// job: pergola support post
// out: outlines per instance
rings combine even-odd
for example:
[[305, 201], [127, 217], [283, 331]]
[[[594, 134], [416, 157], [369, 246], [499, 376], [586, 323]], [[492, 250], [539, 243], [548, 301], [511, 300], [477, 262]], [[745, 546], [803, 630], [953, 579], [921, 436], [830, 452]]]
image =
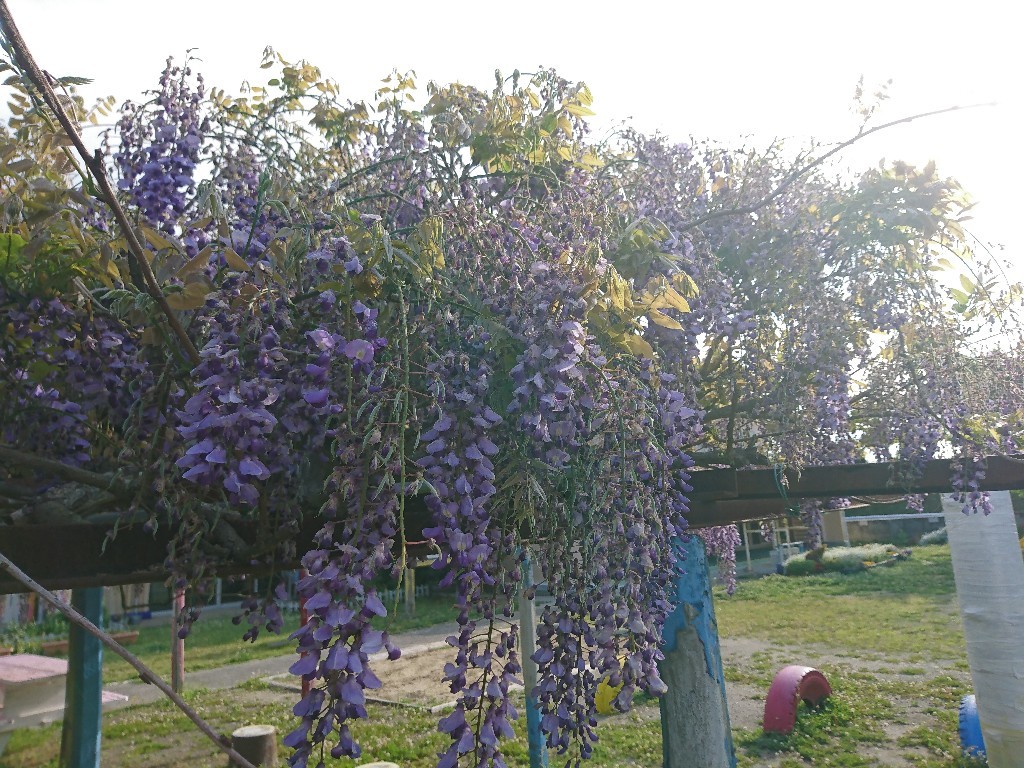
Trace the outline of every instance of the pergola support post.
[[518, 615], [520, 626], [520, 653], [526, 699], [525, 703], [529, 760], [530, 768], [546, 768], [549, 764], [546, 740], [541, 730], [541, 714], [539, 704], [533, 693], [538, 681], [537, 663], [531, 658], [536, 651], [536, 619], [534, 601], [527, 597], [527, 590], [533, 587], [532, 563], [527, 554], [521, 565], [522, 575], [518, 604]]
[[1024, 665], [1021, 660], [1024, 635], [1024, 567], [1010, 494], [1000, 491], [991, 495], [992, 513], [963, 515], [961, 503], [943, 499], [943, 507], [970, 669], [988, 764], [992, 768], [1009, 768], [1019, 765], [1024, 751]]
[[690, 536], [687, 540], [673, 543], [683, 561], [684, 573], [677, 579], [674, 611], [667, 619], [663, 630], [665, 657], [659, 665], [661, 676], [669, 689], [660, 701], [664, 768], [735, 768], [736, 763], [727, 704], [723, 669], [704, 543], [699, 536]]
[[174, 692], [179, 694], [184, 690], [185, 670], [184, 660], [185, 656], [185, 639], [179, 636], [179, 628], [178, 621], [185, 608], [185, 591], [183, 587], [175, 590], [173, 600], [173, 618], [170, 629], [171, 633], [171, 687]]
[[[100, 764], [103, 647], [99, 640], [72, 623], [70, 627], [64, 713], [60, 757], [60, 768], [99, 768]], [[92, 587], [72, 590], [72, 606], [97, 626], [102, 625], [103, 587]]]

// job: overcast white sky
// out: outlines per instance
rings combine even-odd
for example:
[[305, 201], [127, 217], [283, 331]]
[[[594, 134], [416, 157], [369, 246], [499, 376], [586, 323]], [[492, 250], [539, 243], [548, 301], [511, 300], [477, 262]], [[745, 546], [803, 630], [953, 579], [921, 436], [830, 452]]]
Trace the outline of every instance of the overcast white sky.
[[850, 109], [855, 84], [862, 74], [868, 87], [892, 78], [891, 96], [877, 117], [878, 122], [949, 106], [993, 102], [998, 105], [931, 119], [878, 134], [844, 156], [843, 167], [864, 168], [884, 157], [922, 164], [934, 158], [943, 174], [958, 177], [979, 203], [972, 229], [981, 240], [1005, 243], [1010, 257], [1024, 250], [1016, 208], [1024, 178], [1021, 143], [1024, 96], [1018, 22], [1011, 3], [889, 0], [846, 2], [704, 2], [632, 0], [624, 3], [446, 1], [324, 2], [85, 0], [9, 0], [15, 19], [41, 65], [52, 73], [94, 77], [88, 96], [134, 97], [154, 85], [166, 57], [196, 47], [207, 82], [232, 92], [246, 77], [259, 83], [267, 74], [257, 69], [264, 46], [273, 45], [287, 58], [315, 62], [354, 99], [369, 98], [381, 78], [394, 68], [416, 71], [421, 82], [458, 80], [490, 88], [495, 69], [528, 71], [542, 64], [590, 85], [601, 122], [627, 119], [644, 130], [659, 130], [681, 141], [692, 135], [727, 140], [743, 135], [762, 145], [777, 137], [838, 141], [850, 136], [858, 124]]

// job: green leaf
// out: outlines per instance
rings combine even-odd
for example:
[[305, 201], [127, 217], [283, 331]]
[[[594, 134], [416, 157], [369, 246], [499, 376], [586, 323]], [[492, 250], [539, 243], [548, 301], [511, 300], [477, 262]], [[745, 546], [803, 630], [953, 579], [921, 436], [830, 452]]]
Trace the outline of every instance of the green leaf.
[[961, 305], [965, 305], [969, 302], [970, 296], [966, 293], [960, 290], [955, 288], [951, 288], [950, 291], [951, 296]]
[[31, 159], [27, 158], [23, 158], [10, 163], [9, 163], [4, 166], [4, 170], [19, 174], [23, 173], [35, 166], [35, 162]]
[[194, 257], [181, 267], [178, 271], [176, 276], [183, 279], [189, 275], [197, 272], [209, 264], [213, 250], [211, 245], [207, 245]]
[[6, 266], [16, 264], [20, 259], [20, 255], [26, 244], [24, 239], [19, 235], [15, 233], [0, 233], [0, 265]]

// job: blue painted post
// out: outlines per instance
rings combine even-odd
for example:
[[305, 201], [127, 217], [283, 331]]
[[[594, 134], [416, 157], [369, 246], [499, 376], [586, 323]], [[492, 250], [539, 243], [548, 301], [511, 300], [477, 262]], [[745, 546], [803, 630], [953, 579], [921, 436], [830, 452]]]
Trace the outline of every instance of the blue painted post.
[[533, 586], [532, 564], [527, 556], [521, 565], [523, 572], [519, 597], [520, 649], [526, 698], [527, 733], [530, 768], [548, 768], [548, 754], [544, 736], [540, 729], [541, 717], [539, 705], [532, 693], [537, 684], [537, 665], [531, 658], [536, 649], [536, 620], [533, 600], [526, 598], [526, 590]]
[[674, 542], [677, 553], [683, 560], [684, 573], [677, 580], [675, 600], [676, 608], [666, 621], [663, 632], [665, 657], [658, 667], [669, 691], [661, 698], [661, 714], [664, 768], [735, 768], [736, 762], [727, 707], [724, 676], [704, 544], [698, 536], [691, 536], [687, 540]]
[[[60, 759], [60, 768], [100, 768], [102, 672], [102, 645], [99, 640], [73, 624], [70, 630], [65, 702]], [[98, 626], [102, 624], [103, 587], [72, 590], [72, 606]]]

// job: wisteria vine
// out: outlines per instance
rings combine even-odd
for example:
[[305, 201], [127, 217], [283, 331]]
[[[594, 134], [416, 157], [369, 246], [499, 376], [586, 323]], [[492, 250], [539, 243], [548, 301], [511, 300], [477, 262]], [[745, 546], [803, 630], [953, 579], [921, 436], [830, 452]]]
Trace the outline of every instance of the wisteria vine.
[[[637, 690], [661, 696], [661, 632], [681, 568], [675, 544], [689, 534], [691, 479], [707, 465], [795, 467], [889, 457], [899, 461], [908, 484], [926, 460], [951, 446], [961, 458], [954, 487], [969, 509], [986, 509], [978, 484], [985, 454], [1017, 450], [1022, 397], [995, 386], [964, 353], [984, 323], [991, 289], [951, 294], [933, 279], [943, 253], [967, 248], [957, 222], [966, 207], [956, 183], [902, 164], [840, 183], [814, 167], [794, 176], [781, 152], [677, 144], [627, 131], [610, 145], [589, 141], [590, 90], [548, 71], [498, 80], [493, 92], [431, 84], [426, 107], [413, 108], [411, 76], [393, 75], [374, 108], [345, 101], [315, 67], [266, 54], [281, 69], [272, 86], [233, 101], [208, 91], [198, 73], [169, 61], [149, 102], [126, 102], [107, 140], [109, 168], [168, 302], [200, 352], [197, 365], [182, 356], [88, 181], [74, 186], [58, 144], [38, 140], [47, 122], [14, 117], [3, 143], [3, 232], [0, 236], [0, 376], [9, 395], [0, 405], [0, 443], [94, 473], [72, 480], [30, 462], [0, 468], [0, 525], [44, 515], [28, 498], [41, 494], [86, 519], [100, 513], [174, 532], [167, 563], [174, 586], [202, 585], [224, 561], [243, 559], [262, 571], [301, 561], [297, 590], [309, 617], [292, 635], [297, 655], [290, 671], [311, 689], [293, 708], [298, 726], [286, 736], [292, 767], [361, 756], [357, 733], [381, 658], [398, 658], [378, 584], [402, 577], [411, 560], [428, 552], [453, 600], [457, 625], [443, 677], [458, 703], [440, 722], [439, 768], [506, 765], [504, 748], [518, 714], [511, 697], [525, 663], [537, 664], [541, 727], [549, 748], [573, 765], [591, 756], [597, 737], [596, 692], [602, 681], [621, 688], [613, 705], [627, 711]], [[554, 599], [540, 614], [535, 654], [524, 660], [515, 610], [527, 554]], [[246, 640], [282, 628], [283, 589], [271, 578], [271, 588], [243, 603]], [[735, 589], [736, 527], [698, 530]], [[985, 369], [1015, 371], [1013, 350], [990, 352]], [[803, 509], [811, 539], [820, 539], [820, 501]], [[999, 298], [1001, 312], [1020, 300], [1014, 287]]]

